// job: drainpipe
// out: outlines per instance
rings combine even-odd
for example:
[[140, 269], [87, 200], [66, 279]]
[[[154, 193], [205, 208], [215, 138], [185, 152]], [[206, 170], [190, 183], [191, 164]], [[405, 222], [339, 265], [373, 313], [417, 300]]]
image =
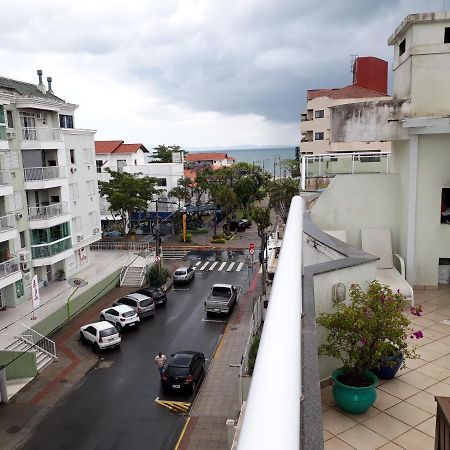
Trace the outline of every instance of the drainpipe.
[[415, 249], [416, 227], [417, 194], [418, 153], [418, 134], [414, 134], [410, 135], [409, 150], [409, 165], [408, 188], [407, 230], [406, 261], [406, 279], [413, 288], [415, 280]]

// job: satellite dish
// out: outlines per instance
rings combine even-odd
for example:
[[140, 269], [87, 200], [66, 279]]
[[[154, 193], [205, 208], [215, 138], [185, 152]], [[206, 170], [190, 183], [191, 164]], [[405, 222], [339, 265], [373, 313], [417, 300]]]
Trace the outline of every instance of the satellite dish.
[[89, 282], [85, 280], [80, 278], [74, 277], [67, 280], [70, 286], [74, 287], [79, 288], [86, 286], [88, 283]]

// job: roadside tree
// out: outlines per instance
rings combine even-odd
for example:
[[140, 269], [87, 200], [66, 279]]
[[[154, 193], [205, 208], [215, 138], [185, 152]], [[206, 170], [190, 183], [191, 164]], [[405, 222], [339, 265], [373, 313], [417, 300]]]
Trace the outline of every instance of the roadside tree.
[[292, 198], [299, 193], [299, 186], [298, 181], [290, 178], [280, 178], [282, 179], [273, 180], [270, 184], [268, 189], [269, 199], [269, 207], [274, 209], [284, 222], [286, 224]]

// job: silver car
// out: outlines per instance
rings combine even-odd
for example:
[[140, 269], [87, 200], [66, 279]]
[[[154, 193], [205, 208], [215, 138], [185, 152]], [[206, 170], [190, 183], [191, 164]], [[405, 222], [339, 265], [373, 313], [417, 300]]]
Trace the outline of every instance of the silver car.
[[137, 293], [133, 293], [135, 294], [130, 294], [116, 300], [113, 304], [114, 307], [120, 304], [125, 305], [130, 307], [137, 313], [140, 318], [145, 317], [153, 317], [155, 313], [155, 307], [154, 300], [149, 296]]
[[185, 267], [180, 267], [174, 272], [173, 277], [173, 283], [176, 284], [188, 283], [195, 278], [195, 271], [194, 267], [190, 266], [183, 266]]

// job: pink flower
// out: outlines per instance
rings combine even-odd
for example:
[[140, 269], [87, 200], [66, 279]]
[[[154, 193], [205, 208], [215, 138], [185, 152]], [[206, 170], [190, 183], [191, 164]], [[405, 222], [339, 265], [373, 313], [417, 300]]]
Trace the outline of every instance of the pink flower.
[[423, 338], [424, 336], [422, 331], [418, 330], [418, 331], [413, 332], [411, 336], [409, 337], [413, 338], [415, 337], [417, 339]]

